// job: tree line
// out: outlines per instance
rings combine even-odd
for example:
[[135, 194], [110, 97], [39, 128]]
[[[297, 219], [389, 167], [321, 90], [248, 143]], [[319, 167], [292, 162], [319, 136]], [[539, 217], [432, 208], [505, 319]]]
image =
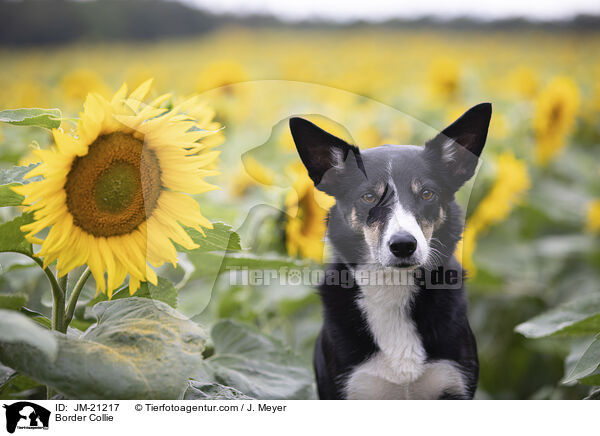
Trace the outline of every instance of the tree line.
[[78, 41], [145, 40], [198, 35], [229, 25], [238, 25], [252, 27], [289, 27], [310, 29], [339, 27], [350, 28], [375, 26], [389, 28], [423, 28], [431, 27], [461, 30], [474, 30], [539, 29], [593, 31], [600, 29], [600, 16], [579, 16], [569, 20], [549, 22], [533, 22], [519, 18], [484, 22], [468, 18], [441, 20], [429, 17], [412, 20], [390, 20], [377, 24], [358, 21], [344, 24], [322, 21], [308, 21], [290, 24], [282, 22], [269, 15], [238, 16], [213, 13], [174, 1], [154, 0], [101, 0], [83, 1], [61, 0], [0, 0], [0, 45], [26, 45], [57, 44]]

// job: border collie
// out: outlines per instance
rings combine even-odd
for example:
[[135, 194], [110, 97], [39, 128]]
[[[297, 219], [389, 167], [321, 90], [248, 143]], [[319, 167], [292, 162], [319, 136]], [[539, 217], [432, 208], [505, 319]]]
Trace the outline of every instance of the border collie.
[[[315, 345], [314, 363], [320, 399], [472, 399], [477, 385], [479, 367], [475, 339], [467, 320], [467, 302], [463, 284], [464, 271], [453, 254], [463, 231], [464, 214], [454, 199], [456, 191], [473, 176], [486, 140], [491, 114], [491, 103], [482, 103], [470, 109], [423, 147], [415, 146], [385, 145], [362, 151], [301, 118], [291, 118], [289, 124], [298, 153], [316, 187], [336, 199], [327, 219], [327, 240], [332, 248], [332, 263], [328, 265], [320, 293], [324, 309], [324, 323]], [[334, 278], [352, 276], [349, 285]]]

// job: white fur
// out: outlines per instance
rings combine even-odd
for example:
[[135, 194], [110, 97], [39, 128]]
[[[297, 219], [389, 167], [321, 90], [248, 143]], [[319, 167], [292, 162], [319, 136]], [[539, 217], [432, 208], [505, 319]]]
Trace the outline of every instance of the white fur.
[[417, 249], [413, 255], [416, 264], [421, 264], [425, 262], [429, 254], [429, 245], [427, 239], [424, 234], [414, 215], [407, 211], [398, 203], [397, 203], [390, 218], [390, 220], [386, 227], [383, 239], [383, 243], [381, 248], [380, 261], [382, 265], [393, 265], [397, 260], [388, 247], [388, 242], [394, 234], [402, 230], [409, 232], [417, 241]]
[[442, 159], [446, 164], [451, 163], [456, 161], [457, 145], [455, 141], [451, 139], [447, 139], [442, 146]]
[[339, 171], [343, 170], [345, 165], [345, 161], [344, 159], [343, 152], [339, 149], [335, 148], [331, 148], [331, 156], [332, 162], [331, 160], [332, 169]]
[[348, 380], [347, 390], [349, 394], [357, 389], [355, 385], [361, 385], [360, 381], [364, 376], [380, 378], [392, 383], [401, 384], [409, 383], [415, 380], [422, 374], [424, 369], [425, 353], [418, 333], [409, 313], [410, 309], [410, 303], [416, 290], [413, 285], [386, 286], [385, 284], [361, 284], [361, 296], [357, 302], [366, 317], [371, 332], [380, 351], [356, 368]]
[[418, 288], [413, 285], [403, 285], [387, 286], [383, 284], [361, 284], [361, 297], [356, 301], [364, 314], [373, 337], [380, 350], [364, 362], [353, 369], [346, 381], [346, 398], [351, 399], [435, 399], [445, 392], [465, 394], [465, 384], [462, 374], [450, 361], [443, 360], [432, 362], [426, 362], [426, 355], [420, 336], [410, 315], [410, 304]]
[[418, 379], [411, 383], [398, 384], [392, 383], [382, 378], [365, 373], [354, 373], [352, 382], [347, 385], [347, 399], [375, 399], [386, 400], [391, 399], [426, 400], [437, 399], [443, 394], [465, 395], [466, 389], [463, 375], [453, 362], [446, 360], [425, 363], [423, 373]]

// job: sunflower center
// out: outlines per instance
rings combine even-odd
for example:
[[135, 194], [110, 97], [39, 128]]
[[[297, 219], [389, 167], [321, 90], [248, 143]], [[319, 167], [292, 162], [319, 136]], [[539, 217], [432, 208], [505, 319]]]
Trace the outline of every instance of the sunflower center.
[[136, 168], [128, 163], [124, 162], [116, 162], [102, 174], [98, 177], [95, 192], [95, 200], [100, 210], [117, 213], [122, 211], [131, 205], [138, 190], [139, 178], [136, 174]]
[[100, 136], [89, 146], [88, 153], [74, 160], [65, 185], [67, 197], [67, 206], [74, 219], [74, 224], [96, 237], [105, 237], [116, 236], [132, 232], [152, 213], [161, 191], [160, 170], [158, 159], [153, 151], [144, 146], [143, 141], [125, 133], [117, 132]]
[[555, 103], [552, 107], [550, 114], [550, 122], [553, 127], [556, 123], [558, 123], [562, 119], [563, 107], [560, 103]]

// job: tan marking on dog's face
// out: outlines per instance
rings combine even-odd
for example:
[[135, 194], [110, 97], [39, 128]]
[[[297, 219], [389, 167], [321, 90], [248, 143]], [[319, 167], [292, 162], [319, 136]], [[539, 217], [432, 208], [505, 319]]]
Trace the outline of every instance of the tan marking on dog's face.
[[360, 231], [362, 226], [361, 226], [357, 217], [357, 213], [356, 208], [353, 207], [350, 214], [350, 226], [356, 231]]
[[433, 221], [424, 220], [420, 220], [419, 223], [424, 235], [428, 242], [431, 240], [433, 232], [441, 227], [445, 221], [446, 213], [445, 215], [444, 209], [440, 206], [438, 218]]
[[385, 183], [379, 183], [373, 187], [369, 192], [371, 192], [375, 194], [378, 198], [378, 200], [380, 199], [383, 194], [385, 190]]
[[422, 183], [417, 179], [413, 179], [411, 183], [411, 187], [413, 194], [417, 195], [421, 192], [422, 188]]
[[381, 226], [376, 225], [374, 226], [367, 226], [363, 227], [363, 234], [368, 247], [370, 252], [373, 259], [378, 259], [380, 235], [381, 233]]
[[434, 230], [434, 224], [428, 221], [424, 220], [419, 224], [421, 225], [421, 229], [425, 237], [428, 242], [430, 241]]
[[[363, 235], [373, 258], [378, 260], [378, 257], [381, 234], [385, 225], [385, 223], [376, 222], [369, 226], [365, 224], [365, 225], [358, 224], [363, 233]], [[385, 183], [378, 183], [372, 191], [380, 198], [383, 194], [385, 190]]]
[[439, 229], [444, 223], [446, 219], [446, 214], [443, 208], [441, 207], [440, 207], [438, 219], [433, 223], [434, 225], [435, 230]]

